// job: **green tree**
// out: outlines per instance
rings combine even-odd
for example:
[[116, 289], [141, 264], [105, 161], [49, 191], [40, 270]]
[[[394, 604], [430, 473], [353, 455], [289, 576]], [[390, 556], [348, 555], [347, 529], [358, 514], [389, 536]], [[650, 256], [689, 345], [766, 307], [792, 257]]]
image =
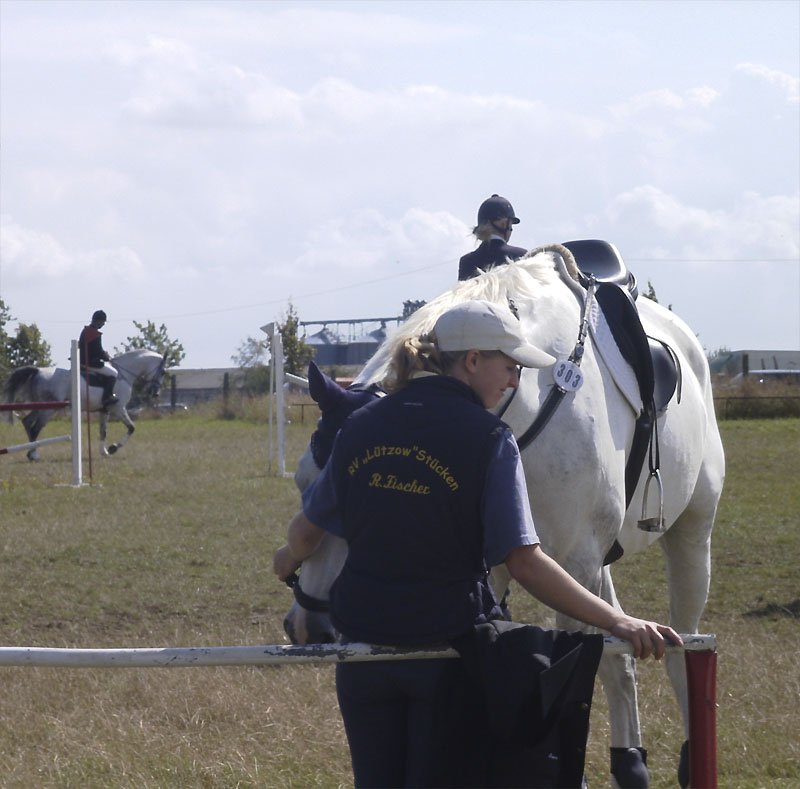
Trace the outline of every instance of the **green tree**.
[[645, 298], [651, 299], [658, 304], [658, 299], [652, 282], [648, 279], [648, 286], [647, 291], [642, 294]]
[[43, 339], [40, 331], [36, 324], [19, 324], [16, 336], [9, 341], [9, 359], [12, 369], [26, 365], [32, 365], [40, 367], [46, 367], [52, 365], [51, 350], [49, 344]]
[[7, 323], [13, 319], [9, 309], [1, 298], [0, 300], [0, 380], [4, 379], [6, 374], [11, 368], [9, 343], [11, 338], [6, 329]]
[[305, 336], [298, 338], [299, 318], [291, 302], [288, 306], [288, 310], [283, 323], [279, 323], [278, 327], [281, 333], [284, 355], [284, 368], [286, 372], [296, 375], [302, 375], [315, 352], [314, 348], [305, 343]]
[[138, 330], [140, 334], [129, 336], [123, 343], [120, 349], [114, 348], [114, 355], [138, 349], [150, 349], [166, 355], [166, 367], [177, 367], [185, 357], [185, 352], [181, 343], [169, 337], [167, 327], [163, 323], [157, 328], [153, 322], [148, 320], [146, 325], [133, 320], [134, 325]]
[[0, 381], [12, 370], [23, 365], [33, 365], [43, 367], [52, 365], [51, 350], [49, 345], [43, 338], [36, 324], [19, 324], [15, 335], [11, 335], [6, 328], [8, 323], [14, 319], [9, 307], [0, 298]]
[[248, 336], [238, 349], [231, 359], [238, 367], [243, 369], [258, 366], [267, 366], [269, 343], [268, 339], [260, 340]]
[[245, 371], [243, 386], [245, 393], [253, 395], [267, 393], [269, 389], [270, 379], [270, 368], [267, 363], [269, 343], [268, 339], [259, 340], [249, 336], [240, 346], [236, 354], [231, 357], [233, 362], [241, 369]]

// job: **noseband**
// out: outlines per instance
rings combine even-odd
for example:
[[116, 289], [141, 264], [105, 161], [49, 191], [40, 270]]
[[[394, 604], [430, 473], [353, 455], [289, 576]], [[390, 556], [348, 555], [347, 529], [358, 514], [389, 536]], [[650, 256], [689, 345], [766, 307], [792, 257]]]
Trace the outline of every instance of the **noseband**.
[[330, 602], [307, 594], [301, 588], [298, 574], [295, 571], [285, 578], [285, 582], [292, 590], [297, 604], [306, 610], [316, 613], [329, 613], [330, 609]]

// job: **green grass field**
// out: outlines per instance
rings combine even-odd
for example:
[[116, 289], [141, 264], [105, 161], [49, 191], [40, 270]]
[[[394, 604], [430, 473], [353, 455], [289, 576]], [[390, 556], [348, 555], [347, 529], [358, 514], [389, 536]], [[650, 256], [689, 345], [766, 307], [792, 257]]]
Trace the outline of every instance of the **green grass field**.
[[[117, 456], [93, 459], [93, 487], [71, 488], [70, 446], [66, 443], [42, 448], [43, 461], [30, 465], [22, 453], [0, 457], [0, 645], [69, 647], [206, 646], [284, 643], [281, 621], [292, 597], [271, 573], [271, 556], [300, 500], [292, 481], [267, 472], [267, 427], [263, 420], [219, 419], [211, 413], [138, 421], [136, 434]], [[335, 787], [352, 785], [346, 743], [338, 714], [331, 667], [119, 669], [0, 668], [0, 787], [118, 787], [161, 789], [196, 787]], [[718, 720], [720, 787], [800, 787], [800, 672], [797, 653], [800, 646], [800, 492], [800, 419], [722, 423], [729, 472], [713, 540], [712, 592], [701, 630], [716, 633], [719, 641]], [[682, 736], [678, 711], [661, 664], [639, 663], [644, 738], [655, 787], [675, 787], [675, 765]], [[667, 605], [661, 551], [654, 549], [619, 563], [614, 576], [623, 605], [639, 615], [664, 619]], [[605, 700], [597, 689], [586, 770], [591, 786], [608, 786]], [[305, 424], [290, 424], [287, 434], [290, 470], [314, 427], [307, 412]], [[525, 620], [547, 625], [548, 613], [516, 589], [515, 612]], [[22, 426], [0, 423], [0, 446], [24, 442]], [[45, 435], [69, 431], [56, 424]]]

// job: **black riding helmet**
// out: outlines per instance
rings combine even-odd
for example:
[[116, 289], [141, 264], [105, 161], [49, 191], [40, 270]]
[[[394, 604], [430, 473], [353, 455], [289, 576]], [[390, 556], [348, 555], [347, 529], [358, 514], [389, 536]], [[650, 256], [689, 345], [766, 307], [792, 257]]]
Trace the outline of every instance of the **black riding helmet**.
[[513, 225], [521, 222], [515, 215], [514, 209], [508, 200], [494, 193], [492, 196], [484, 201], [479, 208], [478, 213], [478, 225], [488, 224], [500, 219], [509, 219]]

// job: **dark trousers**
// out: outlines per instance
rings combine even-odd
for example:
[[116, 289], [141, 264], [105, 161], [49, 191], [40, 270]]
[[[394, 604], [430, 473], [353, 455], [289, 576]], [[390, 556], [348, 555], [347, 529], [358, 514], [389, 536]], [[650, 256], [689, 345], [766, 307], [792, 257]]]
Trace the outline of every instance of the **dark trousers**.
[[430, 787], [436, 785], [437, 758], [441, 755], [441, 720], [449, 679], [458, 661], [449, 659], [430, 659], [382, 662], [342, 663], [336, 667], [337, 694], [351, 753], [355, 787]]

